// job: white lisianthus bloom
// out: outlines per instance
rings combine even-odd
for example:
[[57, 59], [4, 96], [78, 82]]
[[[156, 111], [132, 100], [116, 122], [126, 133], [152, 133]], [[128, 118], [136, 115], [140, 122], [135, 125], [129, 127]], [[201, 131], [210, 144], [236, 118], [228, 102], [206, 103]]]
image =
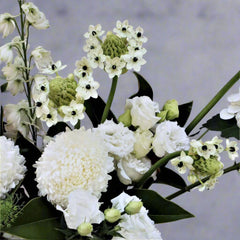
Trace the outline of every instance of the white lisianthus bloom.
[[32, 2], [23, 3], [21, 7], [22, 9], [26, 15], [26, 18], [29, 23], [34, 27], [37, 29], [45, 29], [49, 27], [49, 23], [45, 16], [43, 12], [39, 11], [39, 10]]
[[156, 113], [160, 111], [158, 103], [157, 103], [153, 101], [147, 96], [144, 96], [140, 97], [135, 97], [132, 99], [128, 99], [126, 100], [125, 111], [130, 108], [130, 111], [132, 119], [132, 125], [137, 127], [138, 126], [143, 130], [147, 130], [153, 127], [160, 119], [160, 118], [156, 116]]
[[89, 192], [99, 198], [102, 192], [107, 191], [108, 181], [112, 178], [108, 173], [113, 170], [113, 160], [110, 156], [109, 158], [107, 149], [103, 142], [102, 138], [97, 134], [91, 131], [91, 130], [80, 129], [61, 133], [57, 135], [54, 141], [50, 141], [48, 145], [46, 146], [40, 159], [36, 163], [36, 180], [38, 183], [39, 193], [42, 197], [47, 195], [47, 199], [54, 204], [60, 205], [63, 208], [67, 207], [68, 199], [68, 195], [74, 190], [80, 188]]
[[68, 201], [67, 208], [65, 209], [58, 205], [57, 206], [56, 208], [64, 213], [64, 215], [68, 228], [73, 229], [77, 229], [79, 225], [85, 222], [88, 223], [94, 223], [98, 224], [102, 222], [104, 219], [104, 215], [99, 209], [100, 205], [102, 205], [98, 202], [98, 198], [89, 192], [85, 190], [80, 189], [76, 189], [71, 192], [68, 196]]
[[119, 77], [121, 75], [122, 71], [122, 70], [124, 67], [126, 63], [123, 61], [118, 57], [110, 58], [108, 55], [106, 58], [106, 63], [105, 70], [108, 74], [110, 79], [111, 78], [114, 78], [112, 77], [117, 76]]
[[12, 189], [16, 187], [18, 183], [22, 180], [26, 171], [26, 167], [24, 166], [25, 160], [23, 156], [19, 154], [19, 147], [14, 145], [14, 142], [4, 136], [0, 136], [0, 190], [0, 199], [4, 198], [7, 193]]
[[183, 128], [177, 125], [177, 122], [165, 121], [159, 124], [158, 124], [156, 128], [156, 132], [152, 144], [154, 153], [159, 157], [163, 157], [166, 153], [172, 153], [176, 151], [184, 150], [188, 150], [189, 148], [189, 139], [185, 132]]
[[76, 91], [77, 92], [76, 97], [82, 99], [86, 100], [90, 98], [90, 97], [95, 98], [99, 97], [98, 96], [97, 89], [99, 88], [100, 84], [96, 81], [94, 81], [92, 77], [88, 77], [87, 79], [80, 79], [77, 86]]
[[13, 32], [15, 28], [15, 24], [14, 19], [13, 21], [14, 16], [8, 13], [3, 13], [5, 14], [0, 14], [0, 32], [3, 33], [3, 38], [7, 37], [7, 36]]
[[0, 64], [1, 62], [5, 62], [7, 63], [12, 62], [13, 58], [12, 44], [10, 43], [8, 43], [0, 47]]
[[118, 36], [122, 38], [132, 38], [133, 34], [133, 26], [129, 25], [128, 20], [123, 20], [125, 21], [121, 22], [118, 20], [116, 23], [116, 28], [113, 29], [113, 32], [115, 32], [117, 36]]
[[141, 56], [140, 57], [138, 52], [134, 53], [136, 52], [132, 53], [131, 53], [124, 55], [121, 56], [121, 57], [126, 63], [126, 67], [128, 70], [133, 69], [135, 71], [140, 71], [142, 64], [143, 66], [146, 62]]
[[132, 154], [130, 154], [126, 156], [117, 161], [117, 174], [119, 179], [123, 184], [128, 185], [133, 183], [131, 182], [136, 182], [141, 179], [142, 176], [150, 169], [151, 165], [151, 160], [147, 158], [144, 158], [138, 159]]
[[238, 152], [239, 149], [238, 144], [236, 141], [229, 141], [229, 139], [226, 139], [226, 150], [228, 153], [228, 157], [232, 160], [234, 161], [239, 155]]
[[108, 149], [109, 153], [113, 154], [116, 158], [121, 158], [128, 155], [129, 154], [133, 151], [134, 145], [135, 140], [134, 133], [122, 124], [121, 122], [117, 124], [112, 121], [114, 120], [107, 120], [102, 124], [101, 124], [96, 128], [93, 130], [97, 133], [101, 135]]
[[140, 158], [144, 157], [148, 154], [152, 147], [151, 146], [153, 139], [153, 134], [151, 131], [147, 130], [143, 131], [139, 128], [134, 132], [135, 138], [134, 150], [133, 153], [135, 154], [136, 158]]
[[90, 25], [87, 33], [84, 34], [85, 39], [86, 38], [95, 37], [99, 37], [103, 35], [104, 33], [104, 31], [102, 31], [102, 26], [99, 24], [95, 25], [97, 26]]
[[177, 171], [181, 174], [183, 174], [188, 170], [186, 169], [193, 170], [194, 170], [194, 167], [192, 166], [193, 162], [193, 159], [189, 156], [186, 155], [184, 151], [182, 151], [180, 156], [179, 158], [175, 158], [171, 160], [171, 164], [176, 167]]

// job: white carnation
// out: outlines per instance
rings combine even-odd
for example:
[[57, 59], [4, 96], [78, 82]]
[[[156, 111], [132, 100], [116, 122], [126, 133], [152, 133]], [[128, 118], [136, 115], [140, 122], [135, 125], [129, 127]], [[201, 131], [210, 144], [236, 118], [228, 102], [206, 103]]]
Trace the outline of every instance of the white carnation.
[[172, 153], [176, 151], [184, 150], [188, 150], [189, 148], [189, 139], [184, 130], [184, 129], [177, 125], [177, 122], [165, 121], [157, 125], [155, 136], [153, 140], [152, 146], [153, 144], [153, 150], [155, 154], [159, 157], [163, 157], [166, 153]]
[[143, 96], [141, 97], [135, 97], [132, 99], [127, 99], [126, 102], [125, 111], [130, 108], [130, 111], [132, 119], [132, 125], [137, 127], [138, 126], [143, 130], [147, 130], [153, 127], [160, 119], [159, 117], [156, 117], [156, 113], [159, 112], [159, 104], [153, 101], [147, 96]]
[[98, 202], [98, 198], [87, 191], [79, 189], [76, 189], [69, 194], [68, 199], [68, 204], [66, 209], [64, 210], [60, 207], [62, 206], [57, 206], [57, 209], [63, 212], [68, 228], [75, 229], [77, 229], [79, 225], [85, 222], [90, 223], [101, 223], [104, 219], [104, 215], [99, 209], [100, 205], [102, 205]]
[[151, 162], [150, 159], [146, 158], [137, 159], [134, 155], [130, 154], [120, 159], [117, 164], [117, 172], [119, 179], [123, 184], [127, 185], [132, 183], [133, 181], [136, 182], [148, 171], [151, 166]]
[[26, 171], [26, 167], [24, 166], [25, 160], [23, 156], [19, 154], [19, 147], [14, 145], [12, 141], [8, 139], [4, 136], [0, 136], [0, 198], [4, 198], [6, 193], [12, 189], [16, 187], [16, 186], [23, 178]]
[[109, 153], [113, 154], [113, 155], [121, 158], [127, 155], [133, 151], [134, 145], [135, 140], [134, 133], [126, 127], [121, 123], [117, 124], [115, 123], [111, 120], [106, 120], [104, 123], [99, 125], [98, 128], [94, 129], [94, 131], [100, 134], [104, 140], [105, 143], [108, 149]]
[[113, 159], [108, 156], [108, 152], [100, 136], [92, 131], [81, 128], [80, 130], [75, 130], [62, 133], [56, 136], [55, 140], [48, 143], [40, 159], [36, 163], [36, 181], [38, 182], [39, 194], [43, 196], [47, 195], [48, 200], [63, 207], [66, 207], [69, 193], [78, 188], [88, 191], [98, 197], [102, 194], [100, 193], [107, 190], [108, 181], [112, 177], [107, 174], [113, 170]]

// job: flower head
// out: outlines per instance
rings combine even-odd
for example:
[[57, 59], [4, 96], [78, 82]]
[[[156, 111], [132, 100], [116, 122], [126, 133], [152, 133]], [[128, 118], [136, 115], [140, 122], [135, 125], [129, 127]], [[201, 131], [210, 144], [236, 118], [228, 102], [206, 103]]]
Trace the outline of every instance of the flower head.
[[13, 32], [15, 28], [15, 24], [14, 19], [13, 21], [14, 16], [8, 13], [3, 13], [5, 14], [0, 14], [0, 32], [3, 33], [3, 38], [7, 37], [7, 36]]
[[100, 24], [95, 25], [97, 26], [90, 25], [87, 33], [84, 34], [85, 39], [86, 38], [95, 37], [99, 37], [103, 35], [104, 31], [102, 31], [102, 28]]
[[235, 158], [237, 158], [239, 156], [238, 151], [239, 149], [237, 145], [239, 144], [235, 141], [229, 141], [229, 139], [226, 139], [226, 149], [228, 153], [228, 155], [231, 160], [235, 160]]
[[175, 158], [171, 160], [171, 164], [176, 167], [179, 173], [183, 174], [185, 173], [187, 169], [194, 170], [194, 167], [192, 165], [193, 163], [193, 159], [191, 157], [186, 155], [184, 151], [182, 151], [180, 157], [181, 158]]

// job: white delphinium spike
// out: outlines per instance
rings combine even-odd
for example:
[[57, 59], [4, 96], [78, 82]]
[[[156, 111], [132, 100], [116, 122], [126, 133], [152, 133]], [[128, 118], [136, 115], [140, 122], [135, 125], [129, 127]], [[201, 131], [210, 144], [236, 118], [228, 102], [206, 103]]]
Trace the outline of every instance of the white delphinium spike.
[[13, 58], [12, 44], [11, 43], [7, 43], [0, 47], [0, 63], [3, 62], [8, 63], [12, 62]]
[[8, 13], [3, 13], [5, 14], [0, 14], [0, 32], [3, 33], [3, 38], [7, 37], [10, 34], [14, 31], [15, 27], [15, 21], [13, 20], [14, 16]]

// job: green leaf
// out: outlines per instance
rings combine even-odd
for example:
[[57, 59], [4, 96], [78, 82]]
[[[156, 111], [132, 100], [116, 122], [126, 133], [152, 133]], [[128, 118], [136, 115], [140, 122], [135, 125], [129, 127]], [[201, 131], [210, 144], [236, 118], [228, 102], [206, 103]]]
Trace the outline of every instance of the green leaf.
[[5, 83], [1, 85], [1, 92], [5, 92], [7, 88], [8, 83]]
[[224, 120], [220, 118], [220, 114], [217, 114], [205, 123], [205, 124], [202, 126], [210, 130], [216, 131], [220, 131], [221, 133], [221, 137], [227, 138], [232, 137], [236, 138], [236, 139], [240, 140], [240, 130], [238, 126], [237, 127], [237, 122], [235, 118], [230, 119], [228, 120]]
[[72, 129], [64, 122], [58, 122], [58, 123], [54, 125], [49, 128], [47, 134], [48, 136], [53, 137], [56, 135], [61, 132], [65, 132], [66, 131], [66, 127], [69, 127], [67, 128]]
[[193, 101], [177, 106], [179, 107], [179, 117], [176, 119], [175, 119], [180, 127], [183, 127], [186, 123], [190, 115], [192, 109]]
[[139, 88], [138, 92], [130, 97], [131, 98], [133, 98], [137, 96], [139, 97], [142, 96], [147, 96], [151, 98], [153, 101], [153, 91], [150, 85], [141, 75], [136, 72], [133, 72], [137, 78], [138, 82], [138, 86]]
[[149, 210], [148, 216], [157, 224], [158, 223], [162, 223], [174, 221], [187, 218], [194, 217], [194, 215], [193, 215], [176, 204], [168, 200], [167, 200], [154, 191], [145, 189], [133, 189], [129, 191], [131, 195], [135, 195], [141, 199], [145, 208]]
[[1, 105], [0, 118], [0, 136], [2, 136], [4, 132], [4, 128], [3, 117], [3, 108]]
[[59, 240], [64, 239], [63, 234], [55, 229], [60, 227], [60, 223], [59, 219], [61, 215], [52, 205], [43, 198], [38, 197], [33, 199], [27, 203], [21, 211], [23, 212], [12, 225], [11, 227], [3, 230], [3, 231], [25, 239], [32, 240]]
[[159, 170], [161, 171], [157, 173], [157, 178], [154, 182], [154, 183], [158, 183], [170, 185], [170, 186], [175, 187], [180, 189], [184, 189], [182, 188], [186, 187], [186, 184], [182, 177], [175, 172], [170, 169], [164, 167]]
[[[91, 98], [85, 101], [84, 104], [86, 108], [86, 112], [94, 127], [97, 127], [101, 122], [102, 115], [106, 104], [100, 96], [97, 97], [99, 98], [93, 99], [95, 98]], [[113, 121], [117, 123], [118, 122], [117, 119], [111, 111], [110, 110], [107, 119], [109, 120], [113, 119]]]

